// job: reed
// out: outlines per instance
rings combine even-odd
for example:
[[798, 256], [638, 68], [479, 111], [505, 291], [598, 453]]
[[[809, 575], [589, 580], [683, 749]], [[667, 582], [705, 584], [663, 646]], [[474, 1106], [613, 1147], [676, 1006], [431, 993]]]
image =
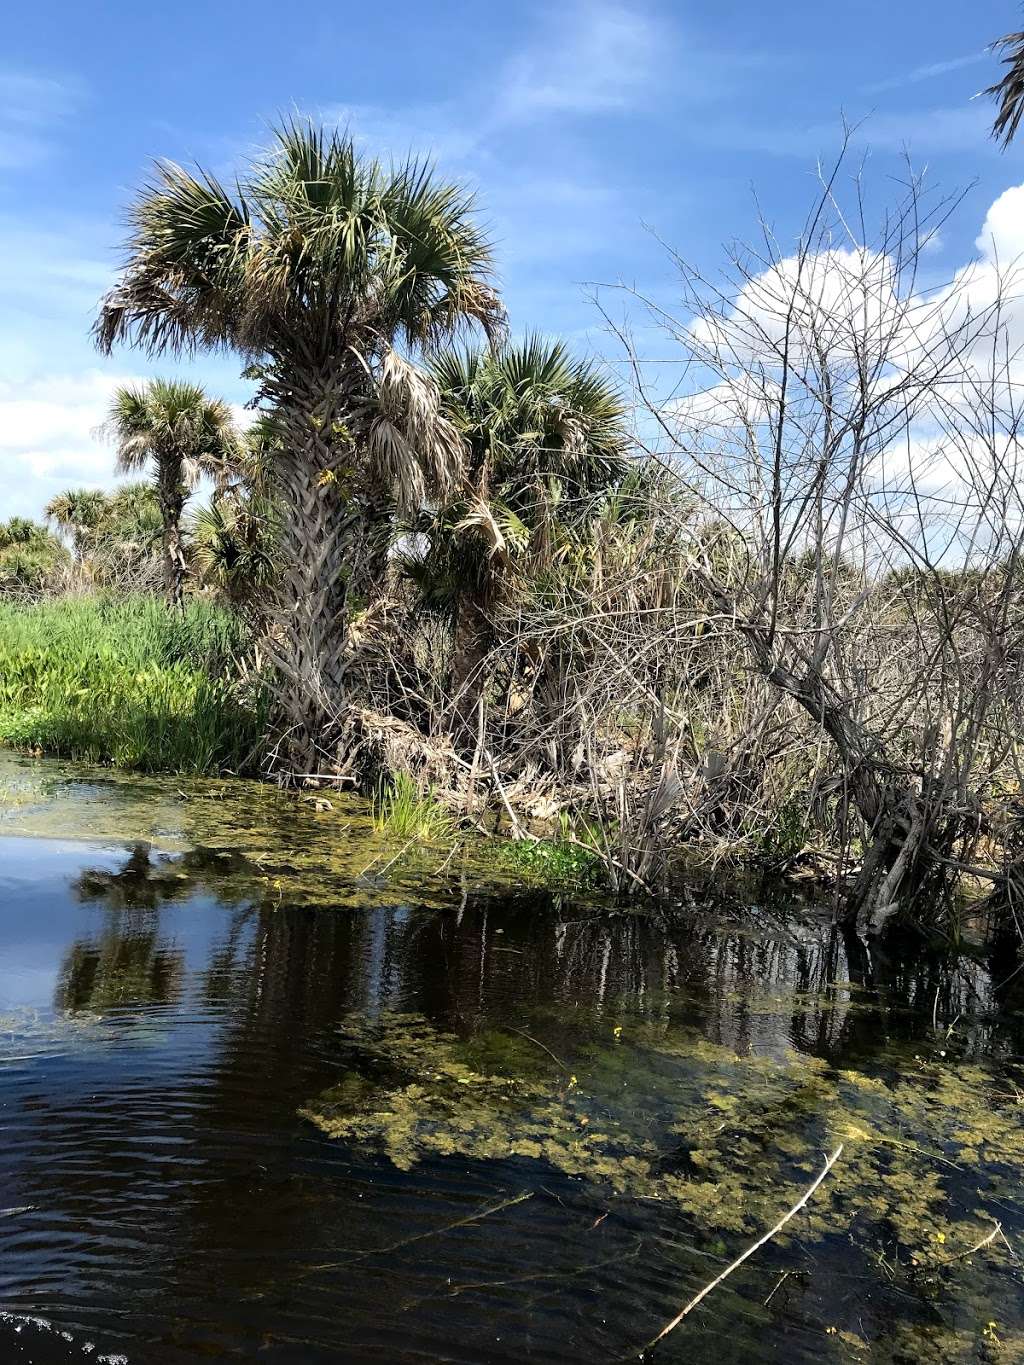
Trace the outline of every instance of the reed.
[[407, 773], [398, 772], [392, 780], [379, 788], [373, 802], [374, 823], [379, 830], [397, 837], [427, 841], [439, 841], [452, 837], [456, 828], [455, 822], [449, 812], [434, 798], [430, 791], [423, 793]]

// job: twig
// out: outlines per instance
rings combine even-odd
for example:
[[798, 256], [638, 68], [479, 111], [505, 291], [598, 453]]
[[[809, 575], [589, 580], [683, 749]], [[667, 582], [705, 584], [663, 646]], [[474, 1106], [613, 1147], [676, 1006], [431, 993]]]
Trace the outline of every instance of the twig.
[[[380, 876], [390, 868], [393, 864], [399, 860], [416, 841], [415, 835], [410, 838], [388, 862], [383, 865], [375, 875]], [[357, 875], [356, 880], [364, 876], [369, 870], [378, 861], [378, 857], [374, 857]]]
[[511, 821], [513, 836], [514, 840], [528, 840], [534, 842], [538, 842], [537, 838], [524, 828], [515, 813], [509, 801], [501, 781], [493, 755], [488, 750], [487, 755], [492, 773], [500, 796]]
[[763, 1306], [767, 1306], [781, 1287], [793, 1273], [792, 1269], [784, 1271], [775, 1285], [763, 1302]]
[[446, 1233], [479, 1221], [484, 1218], [525, 1201], [533, 1197], [533, 1191], [523, 1191], [515, 1195], [443, 1226], [425, 1231], [381, 1247], [373, 1248], [353, 1253], [343, 1261], [321, 1263], [305, 1267], [299, 1273], [303, 1275], [329, 1270], [339, 1269], [358, 1261], [381, 1254], [389, 1254], [419, 1241]]
[[968, 1250], [943, 1258], [938, 1264], [943, 1265], [951, 1264], [969, 1257], [994, 1241], [996, 1237], [1002, 1234], [1002, 1226], [1000, 1222], [995, 1222], [992, 1230]]
[[844, 1144], [840, 1144], [835, 1151], [827, 1160], [821, 1172], [800, 1198], [771, 1229], [749, 1247], [723, 1271], [700, 1291], [663, 1329], [642, 1348], [639, 1354], [641, 1359], [659, 1342], [674, 1330], [694, 1308], [740, 1266], [779, 1232], [807, 1203], [822, 1183], [842, 1153]]
[[570, 1070], [547, 1045], [520, 1028], [510, 1025], [502, 1025], [506, 1030], [511, 1031], [526, 1039], [545, 1052], [567, 1076], [572, 1074]]

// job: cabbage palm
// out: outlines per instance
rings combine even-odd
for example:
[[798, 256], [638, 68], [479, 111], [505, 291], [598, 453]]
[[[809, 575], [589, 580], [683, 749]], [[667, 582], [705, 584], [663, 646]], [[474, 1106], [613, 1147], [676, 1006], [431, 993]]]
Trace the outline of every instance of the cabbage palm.
[[160, 508], [163, 531], [163, 566], [165, 590], [169, 601], [176, 605], [181, 601], [187, 565], [180, 522], [186, 501], [204, 472], [218, 479], [235, 458], [241, 446], [230, 408], [223, 401], [208, 398], [200, 386], [188, 382], [155, 380], [136, 386], [121, 387], [115, 392], [105, 428], [116, 446], [118, 473], [151, 470]]
[[198, 508], [193, 522], [191, 539], [194, 557], [202, 581], [224, 594], [235, 606], [254, 606], [262, 610], [279, 565], [275, 551], [276, 523], [273, 501], [259, 492], [236, 489], [226, 496], [215, 499], [209, 506]]
[[343, 699], [348, 657], [347, 622], [366, 581], [362, 551], [381, 503], [413, 507], [431, 493], [447, 494], [461, 471], [462, 443], [438, 410], [436, 385], [396, 351], [431, 347], [471, 321], [491, 332], [502, 323], [501, 307], [491, 284], [491, 251], [474, 215], [472, 197], [415, 161], [391, 169], [360, 155], [348, 135], [291, 122], [275, 132], [273, 148], [230, 193], [211, 176], [164, 163], [134, 204], [128, 258], [119, 283], [103, 304], [95, 333], [103, 350], [126, 338], [154, 353], [229, 348], [248, 359], [281, 444], [273, 463], [283, 568], [270, 647], [278, 669], [278, 694], [289, 723], [291, 757], [312, 764]]
[[107, 496], [99, 489], [70, 488], [56, 495], [45, 505], [44, 514], [48, 520], [56, 526], [59, 532], [70, 540], [76, 560], [82, 561], [88, 544], [102, 520], [107, 509]]
[[449, 350], [436, 359], [433, 370], [446, 412], [467, 443], [467, 472], [459, 493], [419, 523], [429, 546], [421, 559], [406, 562], [427, 604], [449, 614], [454, 624], [453, 672], [457, 686], [468, 687], [493, 639], [492, 613], [519, 577], [537, 574], [575, 552], [592, 518], [597, 496], [621, 479], [626, 467], [627, 434], [622, 399], [589, 361], [573, 357], [562, 344], [533, 337], [495, 351]]

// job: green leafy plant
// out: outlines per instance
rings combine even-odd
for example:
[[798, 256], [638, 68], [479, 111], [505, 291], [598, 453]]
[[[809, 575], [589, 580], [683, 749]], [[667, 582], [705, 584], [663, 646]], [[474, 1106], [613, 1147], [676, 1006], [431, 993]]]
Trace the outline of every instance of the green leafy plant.
[[96, 597], [0, 606], [0, 742], [75, 759], [110, 763], [127, 768], [192, 773], [237, 771], [254, 766], [260, 753], [266, 705], [257, 687], [239, 685], [232, 664], [247, 642], [238, 620], [208, 603], [194, 600], [178, 611], [151, 597], [112, 601]]

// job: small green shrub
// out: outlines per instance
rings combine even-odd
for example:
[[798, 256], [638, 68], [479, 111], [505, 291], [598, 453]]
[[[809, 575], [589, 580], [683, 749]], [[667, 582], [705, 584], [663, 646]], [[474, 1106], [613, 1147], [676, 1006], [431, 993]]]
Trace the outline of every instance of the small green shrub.
[[802, 852], [808, 841], [808, 830], [805, 804], [795, 797], [791, 797], [779, 808], [774, 824], [759, 837], [760, 855], [769, 863], [777, 866], [790, 862]]
[[258, 761], [265, 716], [264, 698], [251, 688], [245, 695], [237, 683], [235, 660], [246, 644], [243, 627], [233, 616], [207, 603], [194, 600], [178, 611], [153, 598], [116, 599], [55, 599], [28, 605], [0, 604], [0, 742], [49, 752], [64, 757], [134, 769], [197, 774], [244, 770]]
[[602, 887], [606, 882], [605, 870], [600, 857], [595, 853], [566, 838], [549, 840], [512, 840], [502, 843], [500, 859], [504, 866], [545, 884], [556, 884], [579, 888], [596, 889]]

